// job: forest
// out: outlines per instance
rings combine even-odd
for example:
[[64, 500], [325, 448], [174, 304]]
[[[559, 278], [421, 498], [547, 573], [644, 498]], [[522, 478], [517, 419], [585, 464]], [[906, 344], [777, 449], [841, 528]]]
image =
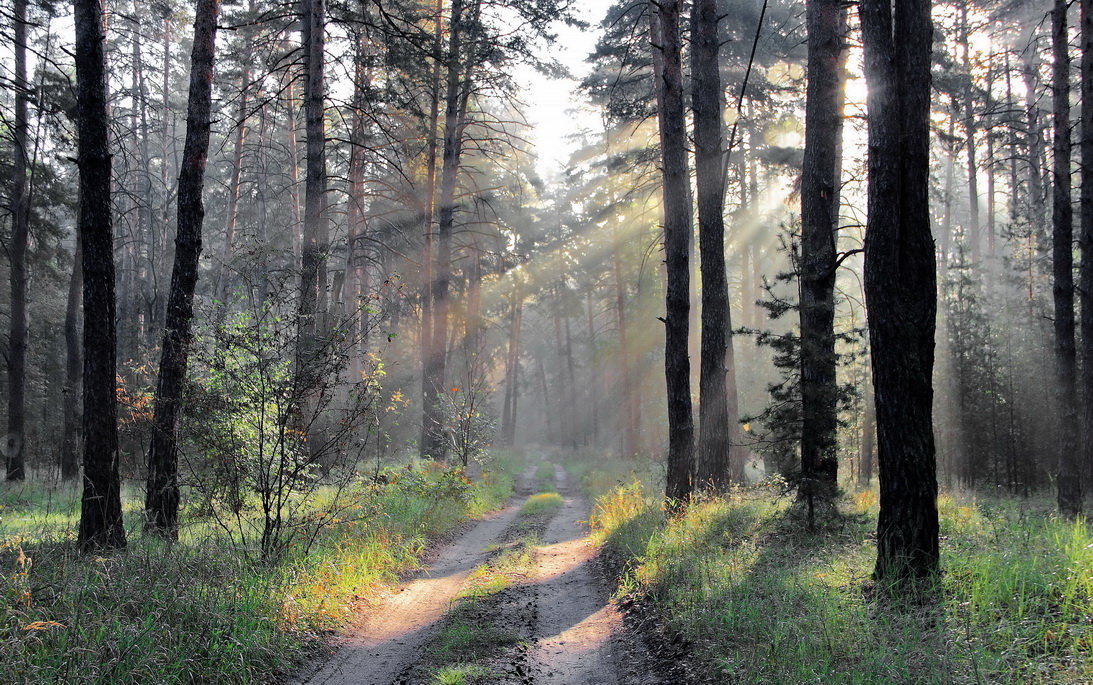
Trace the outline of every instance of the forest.
[[0, 683], [559, 683], [1093, 683], [1093, 534], [1083, 513], [1093, 490], [1093, 103], [1093, 0], [150, 0], [6, 0], [0, 9], [0, 373]]

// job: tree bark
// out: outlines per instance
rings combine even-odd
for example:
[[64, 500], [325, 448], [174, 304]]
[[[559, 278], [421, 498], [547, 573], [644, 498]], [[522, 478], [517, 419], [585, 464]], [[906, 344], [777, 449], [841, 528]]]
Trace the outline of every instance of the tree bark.
[[693, 414], [690, 387], [690, 362], [688, 349], [690, 305], [690, 266], [692, 247], [692, 204], [686, 148], [687, 141], [683, 95], [680, 26], [680, 0], [664, 0], [658, 3], [650, 1], [649, 8], [663, 179], [664, 246], [667, 271], [665, 305], [665, 366], [668, 420], [668, 443], [666, 497], [676, 503], [688, 500], [693, 489], [694, 447]]
[[1067, 15], [1068, 7], [1066, 0], [1055, 0], [1052, 12], [1054, 104], [1053, 126], [1054, 169], [1053, 200], [1053, 298], [1058, 415], [1060, 419], [1057, 472], [1057, 501], [1059, 510], [1070, 518], [1079, 515], [1082, 507], [1081, 465], [1078, 444], [1080, 425], [1078, 415], [1077, 370], [1075, 334], [1073, 259], [1073, 216], [1071, 182], [1072, 145], [1070, 135], [1070, 64]]
[[327, 254], [329, 246], [329, 226], [325, 208], [327, 184], [324, 107], [325, 87], [324, 64], [325, 26], [325, 0], [301, 0], [305, 84], [304, 93], [306, 149], [305, 172], [305, 186], [301, 272], [300, 320], [306, 344], [312, 345], [325, 326], [323, 314], [326, 310], [327, 284]]
[[7, 359], [8, 389], [8, 435], [5, 440], [6, 468], [6, 479], [10, 481], [25, 480], [25, 409], [27, 326], [27, 250], [29, 239], [30, 197], [28, 182], [28, 91], [26, 55], [27, 49], [27, 0], [14, 0], [13, 11], [15, 66], [14, 76], [15, 108], [12, 130], [13, 148], [13, 163], [11, 185], [12, 234], [9, 248], [11, 305]]
[[211, 95], [215, 54], [216, 24], [220, 8], [220, 0], [199, 0], [196, 7], [188, 101], [186, 137], [178, 185], [177, 226], [174, 263], [167, 305], [164, 335], [154, 403], [153, 430], [148, 459], [148, 478], [146, 496], [146, 530], [172, 540], [177, 539], [179, 494], [177, 429], [192, 336], [193, 300], [197, 282], [204, 214], [202, 191], [209, 144], [211, 116]]
[[842, 3], [837, 0], [807, 0], [808, 53], [805, 140], [801, 194], [802, 237], [801, 242], [800, 308], [801, 348], [800, 352], [802, 416], [801, 452], [802, 468], [799, 496], [811, 504], [814, 498], [830, 500], [837, 492], [837, 402], [835, 336], [834, 332], [837, 224], [839, 209], [839, 144], [842, 123], [840, 113], [841, 56], [844, 38]]
[[60, 460], [61, 480], [70, 481], [75, 480], [79, 474], [79, 396], [82, 379], [82, 360], [80, 346], [80, 327], [81, 323], [80, 304], [83, 288], [81, 239], [76, 233], [72, 272], [69, 281], [64, 328], [66, 348], [65, 377], [63, 391], [63, 433]]
[[78, 537], [79, 546], [86, 551], [125, 547], [126, 541], [121, 509], [115, 380], [116, 367], [115, 298], [115, 277], [110, 193], [111, 163], [107, 114], [105, 41], [102, 0], [74, 0], [75, 50], [77, 113], [79, 193], [78, 227], [82, 242], [84, 333], [84, 378], [83, 397], [84, 415], [83, 490]]
[[694, 0], [691, 14], [692, 98], [701, 272], [701, 328], [699, 433], [696, 456], [695, 487], [723, 490], [733, 481], [742, 482], [742, 473], [732, 474], [732, 455], [738, 417], [729, 412], [729, 392], [736, 393], [735, 384], [729, 385], [732, 328], [729, 304], [724, 241], [724, 191], [721, 90], [719, 66], [718, 14], [715, 0]]
[[910, 589], [915, 580], [936, 578], [939, 558], [936, 468], [932, 421], [932, 378], [936, 307], [936, 262], [929, 215], [929, 125], [932, 22], [930, 0], [906, 0], [893, 6], [886, 0], [863, 0], [860, 7], [868, 95], [868, 219], [865, 248], [865, 283], [874, 383], [880, 483], [880, 513], [878, 523], [878, 555], [874, 575], [877, 581], [895, 590]]
[[[1081, 160], [1080, 175], [1080, 230], [1079, 243], [1081, 251], [1081, 259], [1079, 269], [1079, 295], [1081, 352], [1080, 390], [1082, 401], [1082, 442], [1081, 461], [1086, 465], [1093, 464], [1093, 107], [1083, 106], [1081, 111], [1080, 132], [1080, 154]], [[1080, 0], [1081, 42], [1081, 103], [1093, 103], [1093, 0]]]

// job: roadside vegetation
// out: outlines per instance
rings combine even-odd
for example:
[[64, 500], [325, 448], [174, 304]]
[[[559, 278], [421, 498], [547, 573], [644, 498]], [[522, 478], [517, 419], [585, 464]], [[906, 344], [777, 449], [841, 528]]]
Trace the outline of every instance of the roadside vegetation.
[[[416, 565], [429, 540], [443, 535], [461, 522], [500, 507], [513, 492], [513, 473], [522, 466], [514, 457], [495, 457], [476, 482], [437, 467], [387, 468], [380, 478], [358, 478], [341, 500], [352, 503], [309, 538], [300, 539], [276, 559], [263, 560], [258, 550], [242, 548], [208, 516], [185, 518], [180, 541], [170, 546], [154, 536], [138, 535], [137, 515], [129, 516], [131, 544], [123, 551], [90, 559], [76, 550], [74, 532], [79, 510], [78, 491], [72, 487], [52, 487], [38, 482], [0, 485], [0, 657], [5, 682], [24, 683], [84, 681], [117, 683], [184, 682], [258, 683], [288, 672], [317, 642], [318, 635], [343, 623], [353, 606]], [[126, 492], [125, 506], [136, 513], [143, 505], [135, 488]]]
[[622, 563], [618, 594], [650, 610], [670, 633], [688, 645], [697, 667], [715, 680], [754, 683], [1079, 683], [1093, 680], [1093, 538], [1085, 521], [1068, 522], [1055, 514], [1049, 501], [1000, 499], [945, 494], [940, 497], [943, 573], [939, 600], [912, 607], [888, 605], [875, 591], [870, 577], [874, 564], [877, 497], [873, 489], [855, 492], [841, 499], [838, 515], [813, 533], [778, 487], [751, 487], [724, 496], [699, 498], [672, 517], [664, 513], [658, 487], [638, 479], [617, 483], [627, 465], [585, 471], [583, 480], [596, 499], [591, 523], [595, 536]]

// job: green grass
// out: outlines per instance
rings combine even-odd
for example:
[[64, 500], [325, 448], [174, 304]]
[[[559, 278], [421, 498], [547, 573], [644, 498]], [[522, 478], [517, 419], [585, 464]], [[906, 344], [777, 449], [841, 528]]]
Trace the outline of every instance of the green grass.
[[491, 676], [491, 672], [483, 666], [476, 664], [458, 664], [444, 667], [436, 671], [433, 682], [437, 685], [471, 685], [484, 682]]
[[89, 557], [76, 554], [73, 538], [78, 505], [73, 488], [50, 489], [39, 485], [0, 486], [0, 663], [4, 663], [4, 683], [63, 682], [147, 683], [151, 682], [260, 683], [284, 674], [317, 639], [318, 631], [335, 627], [347, 617], [356, 601], [415, 565], [428, 539], [446, 531], [462, 520], [499, 507], [512, 492], [512, 476], [490, 471], [479, 483], [456, 489], [436, 471], [383, 486], [361, 486], [346, 519], [326, 529], [305, 554], [297, 548], [274, 563], [261, 563], [231, 544], [207, 521], [191, 522], [183, 528], [182, 542], [171, 546], [139, 534], [139, 493], [128, 489], [125, 503], [131, 535], [128, 550], [108, 556]]
[[560, 508], [563, 503], [563, 499], [557, 492], [540, 492], [529, 497], [522, 506], [519, 513], [523, 516], [531, 516], [553, 512]]
[[553, 463], [544, 461], [538, 464], [534, 477], [536, 490], [540, 492], [556, 492], [555, 477], [555, 468]]
[[1060, 521], [1050, 511], [1010, 502], [940, 499], [944, 573], [941, 598], [935, 607], [914, 612], [876, 600], [869, 579], [875, 557], [876, 496], [868, 491], [845, 501], [842, 518], [824, 532], [811, 534], [789, 509], [789, 501], [758, 490], [699, 500], [669, 519], [640, 483], [629, 483], [598, 498], [592, 521], [595, 535], [626, 561], [619, 591], [644, 597], [668, 625], [691, 642], [699, 663], [723, 680], [754, 683], [1078, 683], [1093, 680], [1093, 538], [1085, 524]]

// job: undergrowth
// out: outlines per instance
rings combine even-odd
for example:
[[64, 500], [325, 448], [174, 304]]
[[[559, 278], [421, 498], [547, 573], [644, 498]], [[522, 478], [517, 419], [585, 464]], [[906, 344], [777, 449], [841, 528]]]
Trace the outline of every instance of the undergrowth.
[[791, 500], [757, 488], [698, 500], [670, 519], [642, 483], [633, 480], [598, 496], [591, 522], [595, 536], [624, 561], [619, 593], [639, 597], [677, 634], [690, 644], [697, 661], [717, 681], [760, 683], [1080, 683], [1093, 681], [1093, 536], [1084, 522], [1072, 523], [1056, 518], [1047, 505], [943, 496], [939, 500], [942, 538], [943, 590], [937, 605], [910, 612], [880, 602], [871, 590], [870, 574], [875, 560], [876, 495], [869, 490], [849, 497], [827, 527], [813, 534], [791, 509]]
[[128, 490], [126, 505], [131, 536], [128, 549], [110, 556], [88, 557], [76, 553], [72, 530], [79, 509], [74, 490], [26, 486], [0, 488], [0, 654], [4, 683], [79, 682], [126, 683], [171, 682], [212, 683], [268, 682], [291, 669], [322, 632], [344, 621], [354, 603], [415, 565], [428, 539], [442, 534], [463, 520], [499, 507], [512, 492], [511, 465], [501, 465], [476, 483], [454, 489], [450, 476], [440, 469], [400, 470], [386, 484], [361, 483], [353, 515], [326, 528], [307, 550], [292, 550], [274, 563], [264, 562], [233, 545], [206, 521], [191, 520], [176, 545], [139, 535], [137, 492]]

